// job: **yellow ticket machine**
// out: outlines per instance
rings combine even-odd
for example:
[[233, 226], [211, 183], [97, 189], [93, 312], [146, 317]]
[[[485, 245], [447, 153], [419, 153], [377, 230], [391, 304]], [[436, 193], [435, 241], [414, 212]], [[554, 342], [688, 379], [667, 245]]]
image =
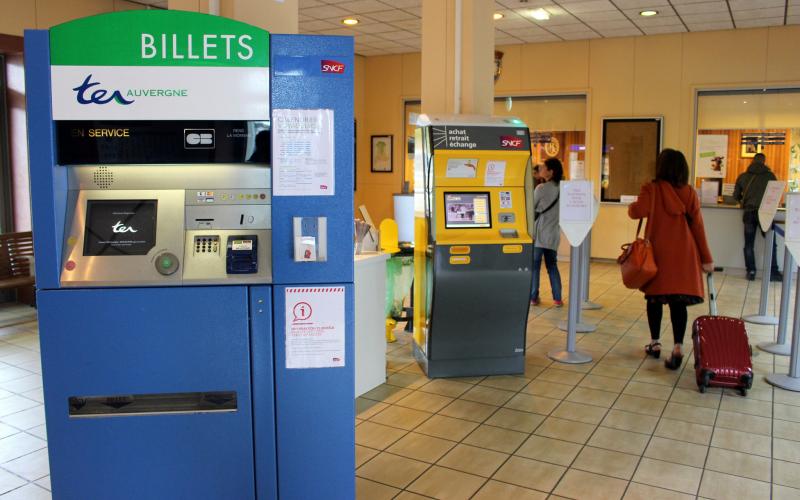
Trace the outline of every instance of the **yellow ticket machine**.
[[532, 247], [527, 207], [532, 181], [530, 177], [530, 143], [528, 127], [518, 119], [462, 116], [438, 117], [422, 115], [418, 123], [415, 158], [415, 240], [414, 355], [430, 378], [524, 373], [525, 338], [531, 285]]

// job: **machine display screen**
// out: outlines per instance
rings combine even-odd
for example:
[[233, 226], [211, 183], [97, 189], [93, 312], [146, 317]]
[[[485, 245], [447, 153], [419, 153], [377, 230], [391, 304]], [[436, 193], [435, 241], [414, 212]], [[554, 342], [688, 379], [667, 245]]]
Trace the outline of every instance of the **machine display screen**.
[[155, 244], [156, 238], [157, 206], [157, 200], [88, 200], [84, 240], [83, 256], [92, 256], [146, 255]]
[[491, 227], [491, 215], [489, 197], [489, 193], [483, 192], [463, 192], [459, 193], [444, 193], [445, 205], [445, 224], [446, 228], [487, 228]]

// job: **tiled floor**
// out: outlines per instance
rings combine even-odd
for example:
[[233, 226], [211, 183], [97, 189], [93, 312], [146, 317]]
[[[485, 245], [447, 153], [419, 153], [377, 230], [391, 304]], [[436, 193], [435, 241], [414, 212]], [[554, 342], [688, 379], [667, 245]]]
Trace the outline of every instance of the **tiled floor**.
[[[585, 312], [586, 320], [599, 323], [597, 332], [579, 336], [579, 348], [595, 356], [593, 364], [574, 366], [553, 364], [545, 353], [564, 344], [564, 334], [554, 327], [566, 314], [566, 309], [552, 309], [543, 289], [544, 307], [534, 308], [529, 322], [527, 360], [525, 376], [427, 380], [411, 357], [409, 335], [399, 334], [399, 342], [389, 346], [388, 382], [357, 400], [357, 483], [359, 500], [388, 498], [497, 499], [561, 498], [637, 499], [706, 498], [723, 499], [800, 498], [800, 394], [773, 389], [762, 379], [767, 372], [787, 370], [788, 360], [759, 352], [754, 359], [758, 380], [746, 399], [728, 391], [713, 390], [703, 396], [696, 391], [690, 360], [679, 374], [666, 371], [660, 361], [645, 359], [640, 350], [648, 336], [642, 296], [621, 286], [615, 265], [592, 265], [592, 299], [604, 305], [602, 310]], [[50, 499], [37, 327], [34, 321], [0, 329], [0, 499]], [[758, 284], [719, 275], [720, 313], [737, 316], [757, 311]], [[30, 309], [0, 307], [0, 325], [30, 313]], [[774, 327], [748, 327], [752, 343], [774, 338]], [[691, 307], [690, 315], [705, 314], [705, 306]], [[770, 310], [774, 309], [778, 287], [772, 286]], [[665, 322], [666, 349], [670, 347], [669, 325]], [[562, 280], [568, 284], [566, 267], [562, 266]]]
[[[605, 306], [602, 310], [584, 312], [584, 319], [599, 324], [596, 332], [579, 336], [578, 347], [595, 358], [591, 364], [570, 366], [551, 362], [545, 353], [565, 344], [565, 334], [554, 326], [566, 316], [566, 309], [549, 309], [548, 292], [543, 289], [544, 305], [533, 309], [528, 326], [525, 375], [428, 380], [411, 357], [410, 336], [401, 334], [397, 343], [388, 347], [388, 381], [356, 401], [357, 487], [359, 500], [391, 498], [492, 499], [596, 498], [655, 499], [707, 498], [718, 499], [800, 499], [800, 394], [771, 388], [762, 378], [775, 370], [787, 373], [788, 360], [758, 351], [753, 361], [758, 380], [746, 398], [717, 388], [701, 395], [696, 388], [690, 355], [679, 373], [666, 370], [662, 361], [644, 358], [642, 348], [649, 338], [642, 296], [621, 286], [617, 265], [592, 264], [591, 298]], [[740, 278], [717, 275], [720, 314], [736, 316], [757, 312], [760, 282], [750, 283]], [[751, 343], [773, 339], [775, 327], [748, 326]], [[690, 308], [690, 319], [707, 312], [706, 304]], [[665, 313], [665, 349], [671, 349], [671, 335]], [[778, 286], [772, 285], [770, 310], [774, 310]], [[562, 266], [563, 283], [568, 283], [566, 266]], [[692, 342], [687, 335], [687, 355]]]

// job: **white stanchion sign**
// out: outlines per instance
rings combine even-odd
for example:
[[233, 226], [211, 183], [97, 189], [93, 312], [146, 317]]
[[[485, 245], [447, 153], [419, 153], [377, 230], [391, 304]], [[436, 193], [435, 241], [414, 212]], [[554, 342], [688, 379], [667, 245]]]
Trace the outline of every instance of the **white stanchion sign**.
[[788, 193], [786, 196], [786, 210], [785, 233], [785, 242], [786, 248], [790, 251], [796, 262], [800, 261], [800, 193]]
[[767, 186], [758, 211], [758, 217], [762, 231], [767, 231], [771, 226], [777, 211], [777, 209], [786, 187], [786, 181], [768, 181]]
[[561, 181], [560, 186], [559, 209], [559, 223], [571, 246], [579, 246], [588, 234], [597, 216], [599, 204], [593, 194], [593, 182], [585, 180], [575, 180], [573, 181]]

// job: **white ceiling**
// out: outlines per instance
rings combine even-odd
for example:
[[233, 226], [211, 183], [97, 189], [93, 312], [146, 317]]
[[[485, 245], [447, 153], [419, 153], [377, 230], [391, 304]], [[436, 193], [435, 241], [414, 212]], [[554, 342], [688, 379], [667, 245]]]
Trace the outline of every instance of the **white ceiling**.
[[[494, 22], [496, 28], [495, 43], [500, 45], [687, 32], [800, 24], [800, 0], [496, 0], [496, 10], [505, 16]], [[300, 0], [300, 33], [308, 34], [354, 35], [357, 53], [366, 56], [420, 51], [421, 45], [421, 0]], [[552, 15], [548, 21], [536, 21], [526, 13], [537, 8], [544, 8]], [[343, 26], [340, 21], [346, 17], [356, 17], [361, 22], [352, 28]], [[638, 14], [645, 9], [658, 10], [658, 15], [646, 18]]]

